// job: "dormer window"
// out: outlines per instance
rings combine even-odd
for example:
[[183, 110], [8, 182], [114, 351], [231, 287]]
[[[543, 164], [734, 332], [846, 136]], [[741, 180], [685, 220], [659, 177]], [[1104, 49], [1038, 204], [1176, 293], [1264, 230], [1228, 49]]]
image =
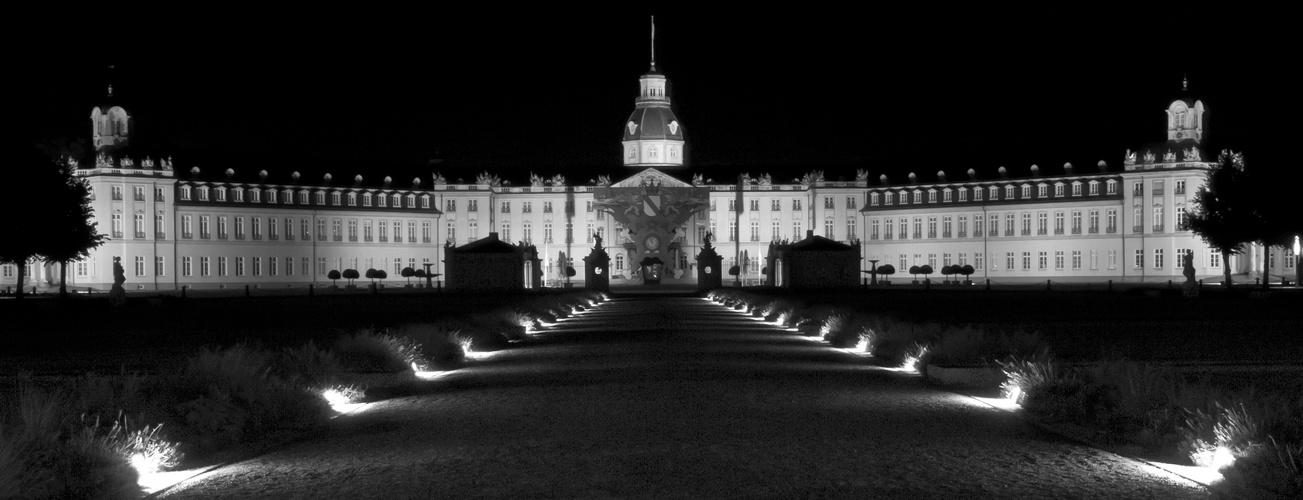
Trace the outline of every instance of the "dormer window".
[[382, 194], [381, 194], [377, 196], [377, 203], [378, 207], [387, 207], [387, 196]]
[[191, 190], [189, 186], [184, 186], [181, 188], [180, 195], [181, 199], [185, 201], [189, 201], [191, 197]]
[[937, 192], [934, 190], [929, 190], [928, 193], [928, 202], [931, 203], [936, 203], [937, 201]]
[[1072, 196], [1081, 196], [1082, 192], [1082, 184], [1079, 182], [1074, 182], [1072, 185]]
[[922, 202], [922, 192], [917, 190], [913, 192], [913, 196], [912, 203], [917, 204], [921, 204]]
[[357, 197], [355, 193], [348, 193], [347, 197], [348, 205], [351, 206], [356, 206], [357, 204]]
[[1005, 199], [1013, 199], [1014, 197], [1014, 190], [1015, 190], [1014, 186], [1006, 186], [1004, 195]]
[[894, 196], [892, 192], [889, 192], [885, 193], [885, 205], [892, 205], [894, 200], [893, 201]]
[[336, 192], [331, 192], [331, 204], [337, 206], [341, 204], [341, 197], [340, 193]]
[[983, 201], [983, 190], [979, 187], [973, 189], [973, 197], [974, 201]]
[[870, 193], [870, 206], [878, 206], [880, 201], [880, 197], [879, 193]]
[[947, 188], [941, 193], [943, 194], [942, 198], [943, 202], [951, 202], [953, 193], [951, 189]]
[[[1031, 197], [1031, 185], [1022, 185], [1021, 188], [1021, 197], [1026, 199]], [[1044, 186], [1041, 187], [1044, 188]]]
[[[1042, 198], [1046, 197], [1048, 192], [1048, 186], [1044, 184], [1039, 184], [1037, 191], [1037, 197]], [[1023, 196], [1026, 197], [1026, 195]]]
[[1056, 197], [1060, 197], [1064, 196], [1065, 188], [1066, 187], [1062, 184], [1056, 184], [1055, 187], [1055, 195]]
[[217, 188], [215, 193], [215, 197], [216, 201], [221, 202], [226, 202], [226, 188]]
[[1107, 181], [1106, 187], [1106, 191], [1108, 195], [1115, 195], [1117, 192], [1117, 182], [1113, 180], [1109, 180], [1111, 181]]
[[232, 190], [233, 198], [233, 202], [244, 202], [243, 190], [237, 188]]
[[209, 192], [208, 187], [204, 186], [199, 188], [199, 201], [209, 201]]
[[362, 198], [362, 202], [364, 207], [370, 207], [372, 204], [372, 195], [369, 193], [364, 193]]

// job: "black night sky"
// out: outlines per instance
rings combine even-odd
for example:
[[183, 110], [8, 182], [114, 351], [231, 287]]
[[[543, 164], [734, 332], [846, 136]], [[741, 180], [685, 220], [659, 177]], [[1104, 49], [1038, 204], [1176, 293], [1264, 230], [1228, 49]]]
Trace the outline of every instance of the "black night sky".
[[[1187, 5], [1178, 10], [904, 12], [706, 13], [668, 10], [657, 15], [657, 62], [670, 79], [675, 112], [687, 129], [692, 170], [793, 171], [823, 168], [835, 177], [863, 168], [900, 177], [912, 171], [929, 181], [937, 171], [993, 173], [1001, 165], [1020, 175], [1033, 163], [1053, 173], [1065, 162], [1090, 166], [1103, 159], [1118, 170], [1125, 150], [1163, 141], [1165, 105], [1181, 94], [1181, 76], [1188, 73], [1192, 96], [1206, 102], [1209, 149], [1243, 149], [1251, 165], [1274, 168], [1291, 158], [1292, 82], [1285, 77], [1297, 64], [1296, 37], [1272, 26], [1283, 13], [1242, 13]], [[2, 82], [22, 118], [12, 137], [30, 143], [65, 137], [88, 140], [90, 108], [103, 103], [109, 63], [116, 96], [134, 117], [133, 147], [154, 154], [174, 154], [180, 167], [253, 165], [280, 171], [338, 164], [362, 174], [383, 175], [392, 169], [424, 170], [429, 158], [445, 158], [444, 170], [469, 173], [486, 169], [521, 183], [529, 171], [564, 174], [584, 183], [595, 172], [618, 172], [620, 126], [633, 109], [638, 77], [649, 67], [647, 14], [575, 15], [559, 13], [457, 14], [400, 12], [380, 16], [212, 20], [200, 15], [146, 29], [113, 31], [110, 20], [81, 35], [32, 42], [11, 64]]]

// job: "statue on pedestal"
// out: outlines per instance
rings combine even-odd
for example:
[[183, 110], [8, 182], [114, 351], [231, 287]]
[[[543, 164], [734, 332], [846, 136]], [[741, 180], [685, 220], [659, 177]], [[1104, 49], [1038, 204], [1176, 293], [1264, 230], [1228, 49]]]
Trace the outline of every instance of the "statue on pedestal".
[[1199, 294], [1199, 284], [1195, 279], [1196, 272], [1193, 263], [1193, 252], [1188, 250], [1182, 258], [1183, 262], [1183, 269], [1182, 274], [1187, 278], [1183, 284], [1183, 295], [1188, 298], [1198, 298]]
[[122, 285], [126, 281], [123, 268], [120, 262], [115, 261], [113, 265], [114, 283], [111, 288], [109, 296], [110, 304], [116, 307], [120, 307], [126, 305], [126, 296], [124, 287]]

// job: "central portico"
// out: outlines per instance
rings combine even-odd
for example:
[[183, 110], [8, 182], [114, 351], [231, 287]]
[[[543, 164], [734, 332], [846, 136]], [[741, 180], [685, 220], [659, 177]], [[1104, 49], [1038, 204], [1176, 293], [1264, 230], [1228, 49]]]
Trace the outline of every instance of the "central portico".
[[696, 187], [650, 168], [611, 186], [600, 186], [594, 189], [593, 204], [598, 209], [608, 212], [621, 227], [617, 228], [618, 239], [616, 243], [622, 246], [631, 268], [637, 269], [644, 284], [658, 284], [665, 278], [682, 279], [687, 272], [682, 265], [687, 261], [683, 241], [688, 232], [689, 222], [694, 222], [696, 213], [709, 208], [709, 188]]

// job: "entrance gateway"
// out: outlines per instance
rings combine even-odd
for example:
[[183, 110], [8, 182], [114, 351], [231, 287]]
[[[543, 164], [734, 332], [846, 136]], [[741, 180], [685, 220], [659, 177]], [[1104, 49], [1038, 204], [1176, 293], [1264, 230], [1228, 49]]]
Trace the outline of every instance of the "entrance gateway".
[[617, 241], [623, 248], [627, 262], [637, 263], [637, 270], [644, 284], [659, 284], [668, 277], [679, 278], [687, 274], [684, 264], [690, 256], [683, 255], [682, 243], [687, 229], [685, 223], [695, 214], [709, 207], [709, 188], [692, 186], [653, 169], [649, 169], [617, 184], [597, 187], [594, 191], [594, 206], [609, 213], [623, 227]]

